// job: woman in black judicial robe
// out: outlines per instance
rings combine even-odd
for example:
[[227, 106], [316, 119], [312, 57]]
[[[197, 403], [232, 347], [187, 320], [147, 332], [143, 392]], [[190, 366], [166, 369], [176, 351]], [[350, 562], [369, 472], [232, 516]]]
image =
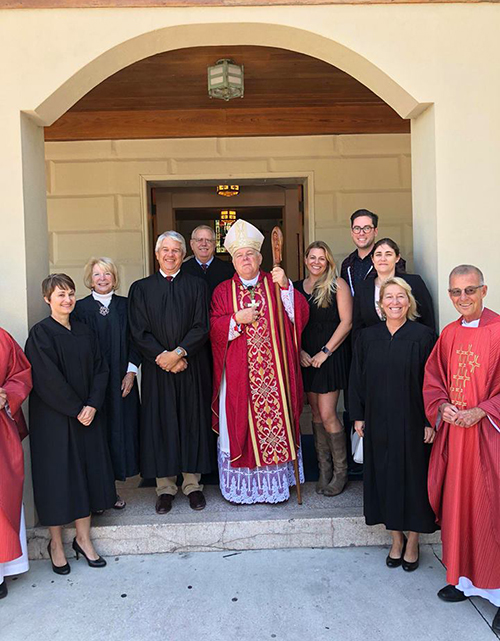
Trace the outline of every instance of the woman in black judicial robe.
[[[128, 302], [126, 297], [118, 296], [114, 292], [119, 286], [118, 273], [115, 264], [108, 258], [92, 258], [86, 265], [84, 275], [84, 283], [91, 290], [91, 294], [77, 303], [71, 318], [82, 322], [90, 327], [98, 338], [101, 352], [109, 367], [109, 377], [105, 401], [102, 411], [106, 427], [109, 448], [114, 472], [115, 480], [123, 481], [139, 473], [139, 432], [140, 404], [136, 374], [142, 359], [131, 340], [128, 324]], [[125, 507], [125, 503], [118, 495], [114, 508], [119, 509]]]
[[[142, 357], [141, 454], [141, 475], [146, 478], [158, 478], [175, 476], [183, 472], [204, 474], [211, 471], [215, 463], [210, 407], [211, 399], [211, 372], [207, 352], [204, 347], [209, 335], [208, 306], [208, 287], [201, 279], [181, 271], [170, 281], [158, 272], [133, 284], [129, 293], [129, 320], [132, 337]], [[156, 357], [165, 350], [174, 350], [179, 346], [186, 351], [188, 367], [183, 371], [176, 373], [164, 371], [155, 362]]]
[[[434, 430], [427, 426], [422, 395], [424, 367], [436, 340], [434, 330], [409, 319], [415, 317], [416, 305], [406, 282], [399, 278], [388, 279], [381, 289], [381, 307], [386, 317], [386, 322], [376, 324], [361, 331], [355, 347], [349, 385], [350, 414], [359, 435], [364, 435], [364, 512], [367, 525], [383, 524], [391, 531], [394, 542], [386, 563], [390, 567], [401, 565], [410, 572], [418, 566], [418, 532], [432, 533], [436, 530], [435, 519], [427, 496], [427, 474], [431, 443], [434, 439]], [[402, 531], [409, 531], [408, 550], [405, 558], [405, 541]]]
[[41, 524], [49, 527], [52, 539], [49, 548], [54, 571], [59, 574], [69, 574], [69, 564], [65, 565], [60, 526], [75, 521], [77, 534], [72, 546], [77, 553], [86, 553], [90, 564], [100, 567], [106, 563], [96, 554], [89, 537], [91, 511], [108, 509], [113, 506], [115, 499], [113, 473], [100, 410], [104, 402], [108, 378], [108, 368], [101, 355], [97, 339], [89, 327], [77, 321], [68, 321], [75, 304], [75, 285], [66, 274], [54, 274], [45, 279], [42, 285], [45, 300], [51, 306], [51, 316], [36, 324], [30, 331], [25, 351], [32, 368], [33, 388], [29, 402], [31, 455], [35, 503]]
[[400, 251], [398, 246], [392, 239], [384, 238], [376, 243], [372, 255], [372, 259], [375, 270], [375, 277], [363, 280], [356, 285], [353, 306], [353, 317], [352, 336], [354, 344], [361, 330], [367, 327], [383, 322], [375, 301], [378, 296], [378, 290], [384, 281], [397, 275], [408, 283], [416, 300], [418, 316], [416, 321], [434, 330], [436, 329], [432, 298], [422, 278], [416, 274], [398, 273], [397, 264], [400, 258]]

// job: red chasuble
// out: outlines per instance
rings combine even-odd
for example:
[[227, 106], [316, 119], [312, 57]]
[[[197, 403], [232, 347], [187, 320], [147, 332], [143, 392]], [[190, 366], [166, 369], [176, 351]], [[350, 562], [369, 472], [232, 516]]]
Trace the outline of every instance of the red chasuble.
[[0, 564], [19, 558], [22, 553], [19, 538], [19, 533], [24, 474], [24, 461], [21, 440], [28, 434], [21, 408], [22, 402], [26, 399], [32, 389], [31, 374], [31, 367], [22, 350], [8, 333], [0, 328], [0, 387], [6, 390], [9, 414], [6, 408], [0, 410]]
[[488, 415], [473, 427], [465, 428], [442, 422], [433, 445], [429, 470], [428, 484], [430, 503], [442, 528], [443, 561], [447, 569], [447, 582], [457, 585], [460, 577], [467, 577], [479, 589], [500, 589], [500, 432], [496, 430], [490, 419], [500, 428], [500, 316], [484, 308], [478, 328], [464, 328], [460, 319], [446, 326], [427, 362], [423, 393], [427, 416], [432, 426], [436, 424], [439, 407], [443, 402], [450, 402], [460, 409], [481, 407]]
[[[307, 302], [301, 294], [294, 290], [294, 307], [295, 321], [293, 325], [283, 309], [288, 369], [284, 366], [278, 326], [278, 312], [275, 285], [270, 274], [260, 272], [257, 284], [251, 291], [244, 287], [237, 275], [221, 284], [215, 289], [212, 300], [211, 321], [211, 341], [214, 358], [214, 391], [212, 405], [214, 431], [218, 433], [219, 413], [219, 392], [224, 368], [226, 373], [226, 412], [230, 446], [231, 466], [252, 468], [285, 463], [296, 459], [299, 440], [299, 419], [303, 404], [303, 391], [300, 364], [300, 337], [308, 319], [309, 311]], [[236, 312], [249, 306], [253, 303], [259, 305], [260, 317], [255, 323], [243, 325], [243, 334], [228, 342], [231, 317]], [[290, 387], [293, 424], [290, 420], [285, 385], [288, 376]]]

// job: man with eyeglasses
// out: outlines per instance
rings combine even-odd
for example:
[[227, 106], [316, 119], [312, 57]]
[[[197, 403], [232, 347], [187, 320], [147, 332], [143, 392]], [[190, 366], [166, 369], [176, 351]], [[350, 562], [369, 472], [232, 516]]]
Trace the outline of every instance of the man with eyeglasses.
[[[368, 277], [375, 275], [371, 256], [378, 231], [378, 215], [366, 209], [359, 209], [352, 214], [350, 218], [351, 224], [351, 236], [356, 248], [343, 262], [341, 268], [341, 276], [349, 285], [353, 296], [354, 296], [356, 284]], [[406, 263], [401, 257], [397, 265], [397, 271], [403, 274], [406, 270]]]
[[215, 256], [215, 233], [213, 229], [207, 225], [200, 225], [194, 229], [191, 236], [190, 245], [194, 255], [183, 261], [181, 271], [204, 279], [208, 286], [211, 295], [217, 285], [226, 280], [231, 279], [234, 273], [234, 269], [231, 262], [224, 261]]
[[447, 569], [448, 584], [438, 592], [438, 598], [448, 602], [463, 601], [472, 596], [483, 597], [499, 608], [492, 623], [493, 630], [500, 633], [500, 327], [500, 315], [482, 306], [487, 290], [482, 272], [473, 265], [460, 265], [452, 270], [449, 279], [449, 296], [460, 317], [444, 329], [427, 363], [423, 391], [427, 417], [437, 430], [430, 461], [428, 486], [430, 502], [442, 531], [443, 562]]

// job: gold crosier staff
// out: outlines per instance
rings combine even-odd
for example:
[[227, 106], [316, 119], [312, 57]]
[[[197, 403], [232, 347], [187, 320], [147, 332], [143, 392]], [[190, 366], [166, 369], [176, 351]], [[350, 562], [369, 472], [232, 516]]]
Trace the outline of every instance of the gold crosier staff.
[[[283, 308], [281, 297], [280, 287], [278, 283], [275, 283], [276, 296], [278, 313], [280, 341], [282, 350], [283, 362], [283, 366], [285, 377], [286, 400], [287, 409], [294, 438], [295, 434], [295, 429], [290, 385], [289, 368], [286, 347]], [[283, 234], [280, 228], [277, 226], [273, 228], [271, 235], [271, 240], [273, 256], [273, 267], [279, 267], [282, 261]], [[293, 461], [297, 492], [297, 500], [299, 505], [302, 505], [301, 489], [297, 453]]]

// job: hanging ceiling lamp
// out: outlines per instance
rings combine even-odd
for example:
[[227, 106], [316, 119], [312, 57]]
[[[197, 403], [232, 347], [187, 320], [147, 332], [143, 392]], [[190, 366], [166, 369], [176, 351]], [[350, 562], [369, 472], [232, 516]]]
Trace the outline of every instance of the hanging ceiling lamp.
[[214, 66], [208, 66], [208, 93], [211, 98], [216, 98], [228, 101], [234, 98], [243, 98], [244, 94], [244, 67], [235, 64], [233, 60], [229, 59], [219, 59]]
[[231, 197], [239, 194], [240, 189], [239, 185], [219, 184], [216, 189], [219, 196]]

